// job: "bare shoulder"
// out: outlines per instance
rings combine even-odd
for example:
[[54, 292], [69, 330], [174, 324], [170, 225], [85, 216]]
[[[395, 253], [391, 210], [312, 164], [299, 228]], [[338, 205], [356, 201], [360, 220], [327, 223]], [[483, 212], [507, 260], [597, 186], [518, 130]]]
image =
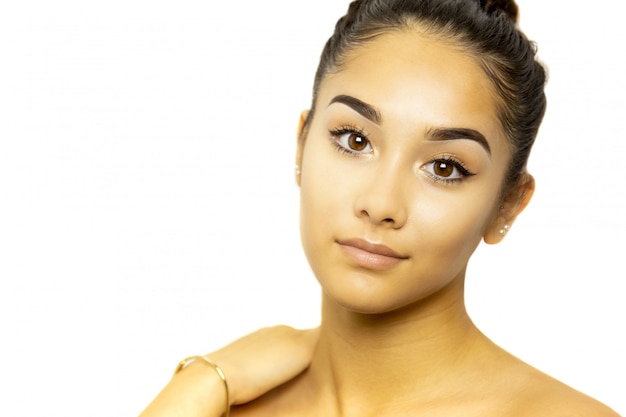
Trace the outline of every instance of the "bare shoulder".
[[524, 377], [525, 381], [517, 391], [516, 400], [512, 401], [514, 411], [510, 414], [520, 417], [620, 417], [617, 413], [607, 406], [585, 394], [535, 369], [529, 366], [529, 370]]

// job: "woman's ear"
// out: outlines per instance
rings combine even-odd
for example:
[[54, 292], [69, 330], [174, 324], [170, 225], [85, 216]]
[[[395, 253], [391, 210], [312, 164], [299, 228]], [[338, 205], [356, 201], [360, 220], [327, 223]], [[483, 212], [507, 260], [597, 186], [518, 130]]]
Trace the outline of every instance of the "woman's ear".
[[302, 166], [302, 157], [304, 148], [304, 144], [308, 128], [308, 119], [310, 111], [305, 109], [300, 115], [297, 131], [297, 146], [296, 150], [295, 173], [295, 177], [297, 185], [300, 186], [300, 181]]
[[531, 199], [535, 189], [535, 182], [533, 177], [526, 172], [503, 200], [496, 215], [483, 236], [483, 240], [488, 244], [495, 244], [502, 241], [511, 227], [517, 217], [526, 207]]

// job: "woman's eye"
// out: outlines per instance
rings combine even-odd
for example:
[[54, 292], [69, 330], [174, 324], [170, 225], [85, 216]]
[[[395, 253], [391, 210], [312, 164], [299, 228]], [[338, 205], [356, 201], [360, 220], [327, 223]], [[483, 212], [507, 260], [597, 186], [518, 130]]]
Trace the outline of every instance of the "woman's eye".
[[424, 166], [424, 168], [435, 180], [452, 181], [457, 181], [474, 174], [465, 169], [459, 162], [443, 159], [439, 159], [431, 162]]
[[371, 151], [371, 145], [368, 139], [363, 135], [356, 132], [345, 132], [340, 134], [336, 135], [338, 145], [342, 147], [346, 150], [350, 152], [357, 153], [367, 153]]
[[[441, 177], [448, 178], [454, 174], [458, 174], [456, 169], [452, 163], [445, 161], [433, 161], [433, 170], [434, 174]], [[457, 176], [459, 175], [455, 175], [455, 177]]]

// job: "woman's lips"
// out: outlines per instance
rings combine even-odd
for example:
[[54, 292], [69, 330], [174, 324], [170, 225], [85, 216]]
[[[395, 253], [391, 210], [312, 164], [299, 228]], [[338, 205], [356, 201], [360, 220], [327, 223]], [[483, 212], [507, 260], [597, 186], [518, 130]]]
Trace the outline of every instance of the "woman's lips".
[[338, 240], [337, 242], [344, 254], [356, 264], [367, 269], [378, 270], [390, 269], [409, 257], [401, 255], [384, 245], [371, 243], [363, 239], [349, 239], [347, 240]]

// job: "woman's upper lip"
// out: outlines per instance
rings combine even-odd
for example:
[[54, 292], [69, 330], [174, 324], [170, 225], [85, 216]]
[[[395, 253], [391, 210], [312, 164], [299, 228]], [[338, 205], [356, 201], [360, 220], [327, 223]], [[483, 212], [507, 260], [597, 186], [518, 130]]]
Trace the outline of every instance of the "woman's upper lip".
[[401, 259], [406, 259], [409, 257], [400, 254], [388, 247], [382, 244], [372, 243], [364, 239], [358, 238], [351, 238], [353, 239], [337, 240], [340, 245], [349, 246], [355, 247], [355, 248], [375, 254], [390, 257]]

